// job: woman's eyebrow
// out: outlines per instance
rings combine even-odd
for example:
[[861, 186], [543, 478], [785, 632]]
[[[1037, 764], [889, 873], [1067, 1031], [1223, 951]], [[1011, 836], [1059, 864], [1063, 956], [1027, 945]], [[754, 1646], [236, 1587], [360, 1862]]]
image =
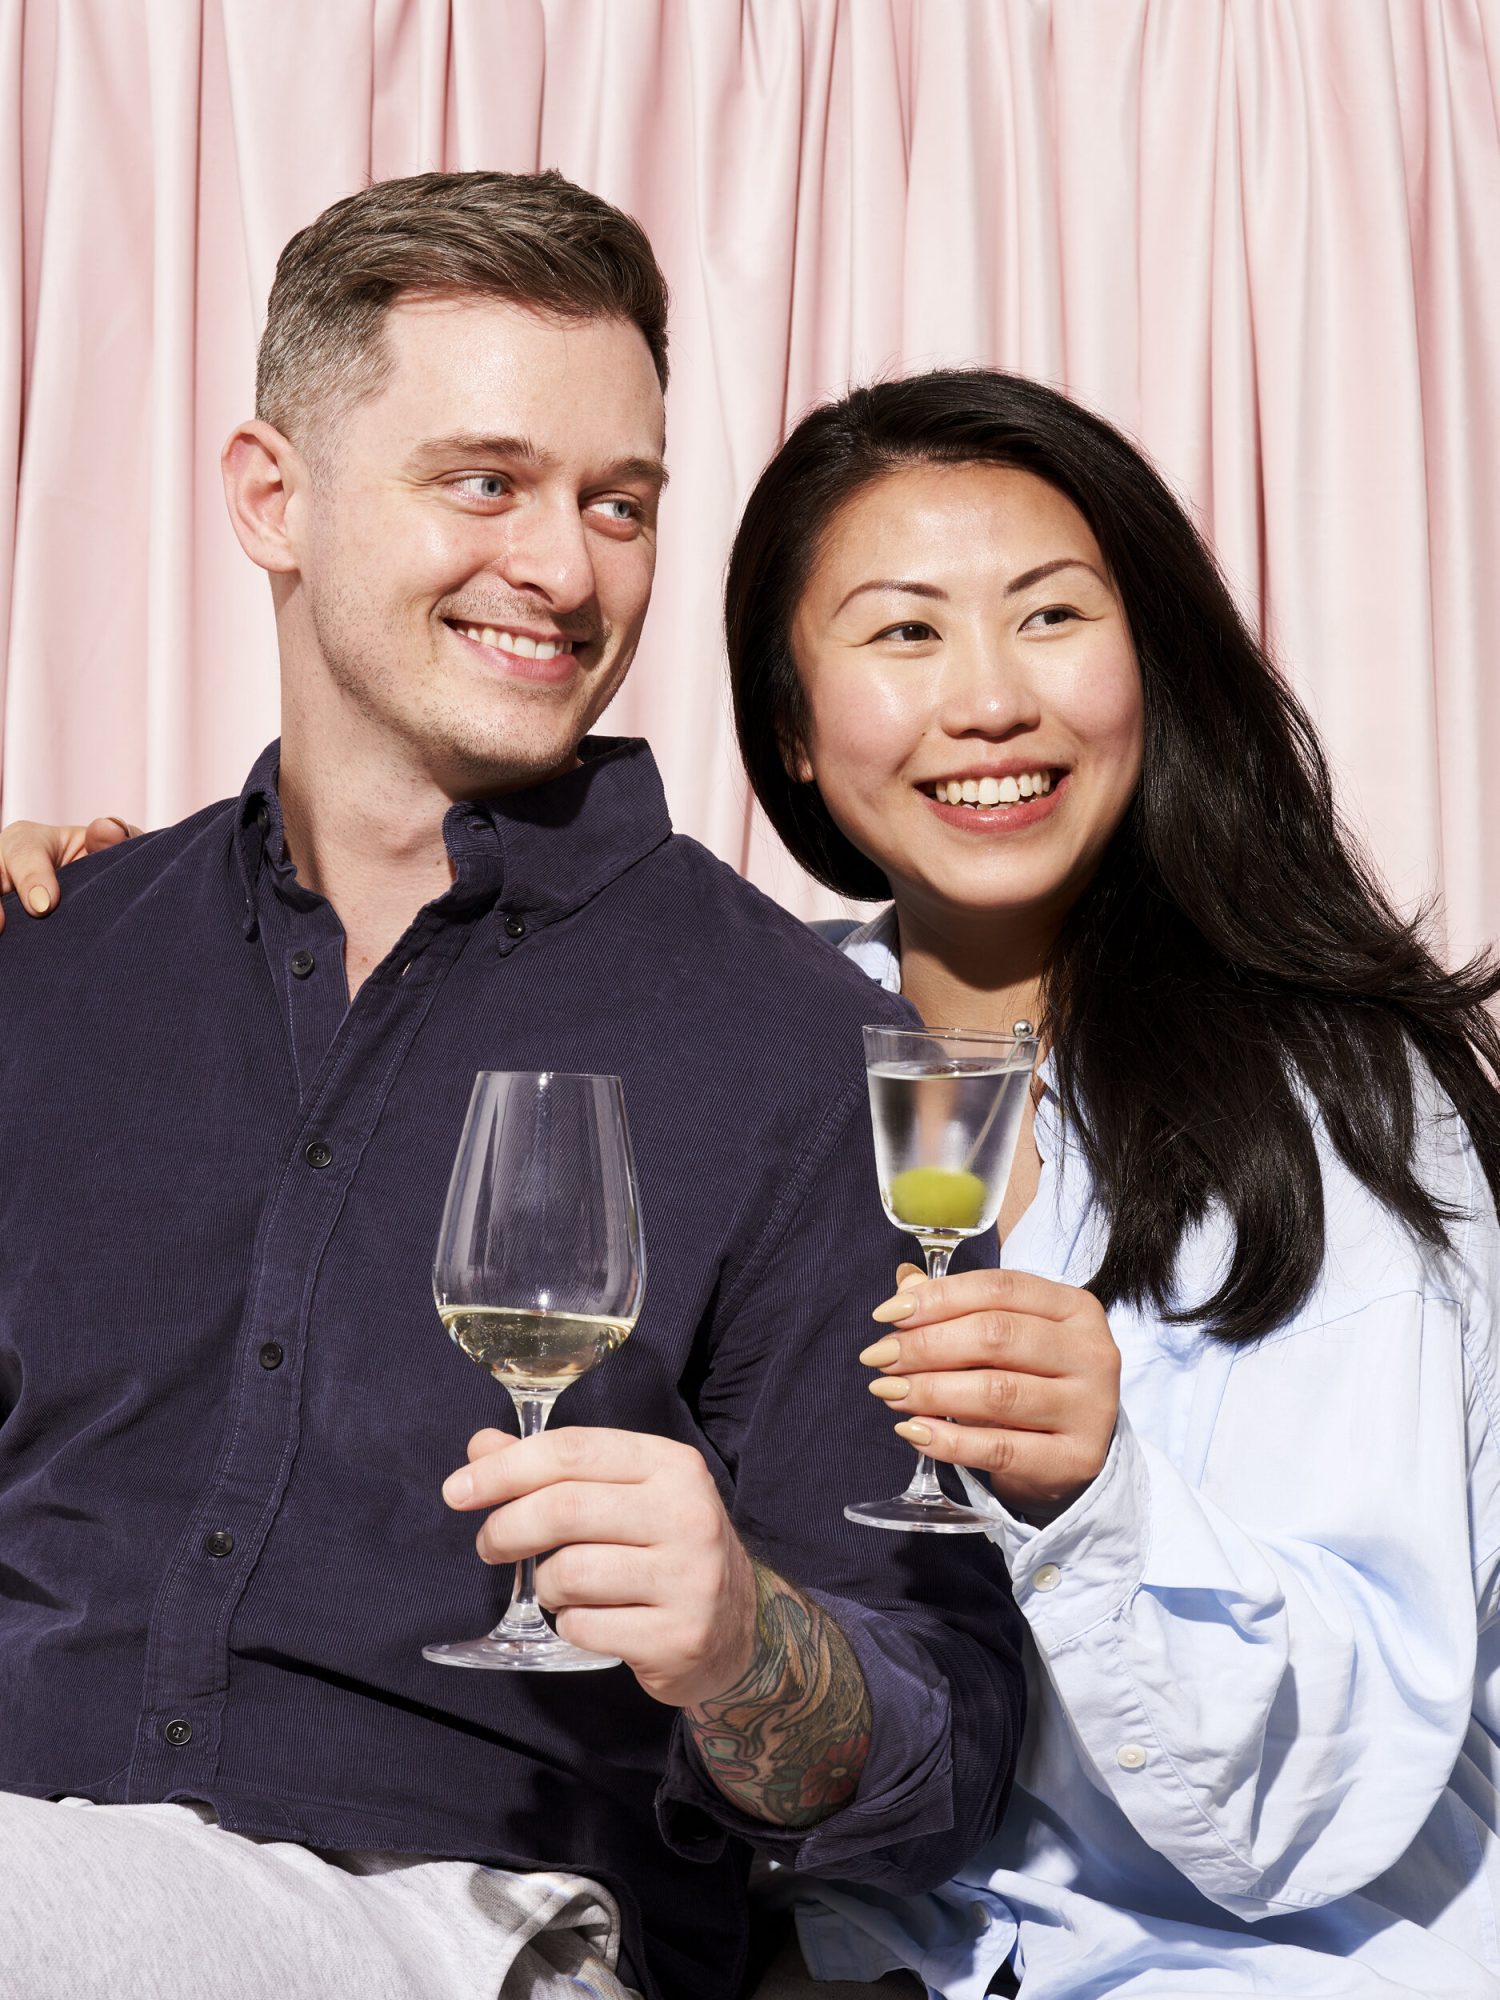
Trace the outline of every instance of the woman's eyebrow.
[[1081, 558], [1064, 557], [1052, 560], [1032, 568], [1013, 579], [1006, 589], [1005, 595], [1009, 597], [1018, 593], [1062, 570], [1072, 567], [1078, 567], [1088, 571], [1103, 585], [1107, 581], [1092, 564]]
[[899, 593], [937, 601], [947, 601], [948, 594], [937, 586], [913, 580], [885, 579], [877, 579], [864, 582], [852, 589], [836, 608], [834, 615], [838, 615], [855, 597], [868, 592]]

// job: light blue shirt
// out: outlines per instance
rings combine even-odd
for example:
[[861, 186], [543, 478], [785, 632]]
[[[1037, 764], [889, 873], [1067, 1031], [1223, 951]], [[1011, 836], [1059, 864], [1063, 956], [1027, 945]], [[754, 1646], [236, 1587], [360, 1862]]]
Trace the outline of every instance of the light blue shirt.
[[[948, 2000], [976, 2000], [1012, 1951], [1027, 2000], [1262, 1994], [1500, 1998], [1500, 1441], [1500, 1227], [1468, 1135], [1448, 1104], [1428, 1089], [1417, 1166], [1426, 1185], [1458, 1213], [1445, 1253], [1421, 1247], [1350, 1174], [1317, 1124], [1327, 1217], [1327, 1260], [1316, 1290], [1283, 1331], [1234, 1347], [1122, 1305], [1109, 1314], [1123, 1361], [1120, 1419], [1104, 1471], [1068, 1511], [1042, 1529], [1026, 1525], [979, 1489], [1030, 1631], [1031, 1714], [1018, 1779], [1000, 1835], [940, 1892], [900, 1902], [809, 1884], [823, 1900], [798, 1915], [805, 1955], [820, 1978], [868, 1979], [905, 1964]], [[1102, 1245], [1091, 1182], [1049, 1087], [1037, 1111], [1040, 1189], [1005, 1245], [1004, 1263], [1073, 1284], [1087, 1281]], [[1223, 1221], [1210, 1220], [1183, 1244], [1178, 1296], [1206, 1297], [1231, 1246]], [[900, 986], [894, 920], [886, 911], [842, 941], [842, 948], [887, 988]]]

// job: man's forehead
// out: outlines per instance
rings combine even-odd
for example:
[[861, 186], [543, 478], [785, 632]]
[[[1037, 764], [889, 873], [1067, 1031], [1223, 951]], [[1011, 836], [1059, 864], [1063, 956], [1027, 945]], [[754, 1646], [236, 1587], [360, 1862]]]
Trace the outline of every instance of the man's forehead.
[[388, 313], [384, 329], [392, 367], [379, 397], [421, 437], [527, 437], [542, 451], [557, 451], [568, 436], [597, 448], [607, 432], [611, 456], [660, 456], [664, 425], [663, 402], [650, 352], [640, 331], [629, 321], [610, 319], [562, 320], [501, 299], [460, 298], [400, 300]]

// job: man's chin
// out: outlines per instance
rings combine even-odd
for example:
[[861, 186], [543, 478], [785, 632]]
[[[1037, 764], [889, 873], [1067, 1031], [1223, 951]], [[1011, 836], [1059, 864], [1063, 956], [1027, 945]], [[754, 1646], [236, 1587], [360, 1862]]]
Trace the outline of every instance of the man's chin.
[[448, 743], [431, 746], [426, 761], [439, 786], [453, 799], [486, 797], [539, 785], [579, 767], [578, 743], [583, 739], [571, 736], [551, 743], [481, 742]]

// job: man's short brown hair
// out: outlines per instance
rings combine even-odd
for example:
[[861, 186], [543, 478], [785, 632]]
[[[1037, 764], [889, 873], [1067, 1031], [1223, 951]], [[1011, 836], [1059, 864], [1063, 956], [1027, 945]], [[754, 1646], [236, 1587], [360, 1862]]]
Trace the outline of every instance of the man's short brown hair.
[[333, 417], [380, 389], [392, 364], [380, 332], [384, 316], [400, 297], [490, 296], [568, 321], [611, 318], [633, 322], [645, 338], [663, 390], [667, 381], [667, 286], [643, 230], [632, 218], [552, 170], [531, 176], [497, 172], [431, 173], [380, 182], [335, 203], [290, 239], [279, 258], [258, 355], [256, 415], [296, 440], [309, 418]]

